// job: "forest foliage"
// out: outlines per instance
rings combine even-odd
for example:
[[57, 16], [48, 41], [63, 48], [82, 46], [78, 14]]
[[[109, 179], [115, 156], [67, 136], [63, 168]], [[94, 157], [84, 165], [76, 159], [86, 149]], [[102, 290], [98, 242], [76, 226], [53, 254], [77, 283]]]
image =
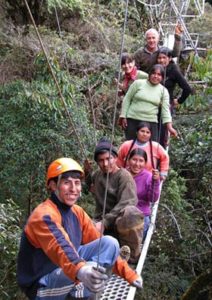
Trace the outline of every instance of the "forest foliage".
[[[116, 90], [113, 80], [118, 66], [118, 54], [120, 50], [121, 33], [124, 15], [125, 1], [84, 1], [72, 0], [42, 1], [28, 1], [31, 8], [46, 48], [53, 71], [58, 81], [65, 103], [61, 101], [58, 91], [52, 78], [23, 1], [1, 1], [0, 22], [2, 26], [0, 33], [1, 40], [0, 59], [1, 72], [0, 77], [1, 86], [0, 93], [0, 137], [1, 141], [0, 162], [0, 178], [1, 182], [0, 209], [1, 228], [0, 235], [1, 263], [0, 278], [0, 299], [24, 299], [16, 284], [16, 257], [21, 231], [31, 210], [46, 197], [45, 178], [46, 168], [52, 160], [62, 156], [70, 156], [83, 163], [84, 155], [92, 159], [95, 144], [99, 137], [105, 135], [111, 137], [112, 123]], [[204, 86], [195, 86], [196, 92], [176, 113], [175, 122], [180, 134], [180, 139], [170, 141], [171, 168], [169, 176], [164, 185], [155, 233], [143, 271], [144, 290], [136, 295], [136, 299], [180, 299], [189, 287], [193, 287], [193, 282], [206, 273], [205, 281], [201, 281], [201, 287], [196, 292], [195, 299], [208, 299], [212, 293], [208, 284], [211, 274], [207, 273], [210, 267], [211, 231], [211, 193], [212, 189], [211, 176], [212, 158], [210, 152], [212, 145], [211, 92], [212, 87], [211, 74], [212, 55], [208, 50], [208, 56], [200, 58], [191, 55], [192, 69], [190, 79], [205, 81]], [[125, 48], [132, 51], [142, 43], [140, 26], [143, 21], [143, 31], [148, 27], [148, 19], [142, 5], [132, 1], [129, 6], [128, 25], [125, 37]], [[92, 216], [93, 200], [85, 189], [80, 203]], [[117, 147], [123, 140], [123, 134], [117, 126], [115, 132], [115, 143]], [[85, 154], [79, 144], [78, 137], [85, 148]], [[58, 28], [55, 9], [60, 23]], [[121, 106], [118, 101], [118, 113]]]

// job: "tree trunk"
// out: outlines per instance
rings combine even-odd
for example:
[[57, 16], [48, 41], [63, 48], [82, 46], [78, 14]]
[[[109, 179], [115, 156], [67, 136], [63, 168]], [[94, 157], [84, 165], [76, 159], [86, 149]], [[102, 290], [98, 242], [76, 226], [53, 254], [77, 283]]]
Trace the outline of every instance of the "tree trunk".
[[200, 291], [207, 287], [207, 286], [212, 284], [212, 270], [207, 270], [206, 272], [202, 273], [193, 281], [191, 285], [186, 291], [181, 298], [181, 300], [196, 300], [198, 296]]

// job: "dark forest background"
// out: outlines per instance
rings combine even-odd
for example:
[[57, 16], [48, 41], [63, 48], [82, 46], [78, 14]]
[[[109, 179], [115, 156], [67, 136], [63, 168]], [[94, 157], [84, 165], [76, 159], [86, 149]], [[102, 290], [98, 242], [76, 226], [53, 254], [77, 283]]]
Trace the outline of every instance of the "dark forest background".
[[[66, 105], [61, 100], [51, 75], [43, 52], [23, 0], [0, 0], [0, 148], [0, 183], [1, 187], [0, 200], [0, 265], [0, 299], [23, 300], [23, 296], [16, 284], [16, 257], [21, 231], [27, 217], [34, 207], [46, 198], [45, 181], [46, 168], [51, 161], [62, 156], [70, 156], [82, 163], [85, 157], [92, 159], [96, 141], [103, 135], [111, 138], [116, 90], [114, 83], [114, 77], [118, 70], [120, 48], [125, 10], [125, 1], [51, 0], [44, 1], [32, 0], [28, 2], [39, 31], [52, 68], [58, 82]], [[201, 18], [193, 19], [188, 26], [200, 34], [199, 46], [205, 49], [197, 58], [192, 51], [180, 59], [180, 65], [183, 71], [190, 65], [189, 79], [195, 92], [189, 98], [176, 112], [174, 123], [180, 134], [179, 140], [171, 140], [169, 152], [171, 160], [171, 169], [163, 188], [155, 232], [143, 270], [144, 289], [136, 294], [136, 299], [145, 300], [208, 300], [212, 298], [211, 277], [211, 234], [212, 148], [212, 119], [211, 115], [212, 93], [212, 60], [211, 41], [212, 13], [211, 0], [205, 5], [205, 13]], [[144, 44], [144, 33], [150, 26], [150, 18], [144, 5], [138, 1], [129, 1], [128, 19], [124, 41], [124, 49], [131, 52]], [[80, 203], [92, 217], [93, 200], [85, 188]], [[123, 132], [116, 125], [114, 139], [116, 147], [124, 140]], [[121, 100], [119, 98], [116, 119], [120, 109]]]

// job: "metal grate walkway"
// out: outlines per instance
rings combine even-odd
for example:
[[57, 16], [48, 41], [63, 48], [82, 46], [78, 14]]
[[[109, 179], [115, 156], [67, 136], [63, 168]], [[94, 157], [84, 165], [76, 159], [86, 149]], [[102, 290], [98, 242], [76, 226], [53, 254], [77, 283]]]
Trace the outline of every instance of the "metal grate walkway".
[[130, 285], [124, 280], [120, 277], [117, 276], [113, 274], [109, 281], [108, 282], [106, 288], [101, 296], [101, 300], [114, 300], [112, 299], [118, 300], [122, 300], [127, 299], [128, 294], [130, 289]]
[[[135, 296], [136, 291], [135, 287], [129, 285], [126, 281], [119, 277], [113, 274], [109, 281], [108, 282], [105, 290], [102, 294], [100, 299], [103, 300], [133, 300]], [[144, 265], [148, 250], [151, 240], [155, 227], [155, 224], [160, 197], [160, 195], [158, 200], [154, 205], [152, 209], [151, 221], [145, 241], [143, 245], [140, 257], [138, 263], [136, 267], [137, 274], [141, 274]], [[161, 181], [160, 187], [160, 191], [161, 191], [163, 183]]]
[[[204, 8], [205, 0], [195, 0], [191, 4], [189, 0], [176, 1], [172, 0], [136, 0], [144, 5], [151, 19], [152, 23], [156, 22], [159, 27], [159, 31], [162, 35], [167, 46], [170, 38], [173, 34], [174, 28], [176, 25], [177, 21], [179, 21], [183, 27], [184, 31], [185, 41], [185, 48], [190, 48], [196, 50], [198, 42], [198, 33], [189, 33], [187, 26], [187, 20], [192, 18], [201, 17], [204, 12]], [[133, 300], [136, 292], [136, 288], [131, 286], [125, 281], [121, 278], [113, 274], [108, 282], [106, 287], [99, 300]], [[160, 195], [159, 198], [152, 208], [151, 222], [149, 227], [145, 241], [143, 245], [141, 253], [136, 269], [137, 273], [141, 275], [151, 240], [155, 227], [155, 223], [160, 199]], [[193, 14], [190, 16], [189, 11], [190, 6], [193, 6]], [[161, 192], [163, 182], [160, 186], [160, 190]]]

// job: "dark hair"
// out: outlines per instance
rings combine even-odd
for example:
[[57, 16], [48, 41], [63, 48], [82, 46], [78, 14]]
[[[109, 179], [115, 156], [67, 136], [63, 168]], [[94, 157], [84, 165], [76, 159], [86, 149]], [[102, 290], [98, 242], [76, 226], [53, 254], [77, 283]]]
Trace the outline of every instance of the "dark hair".
[[95, 148], [94, 155], [94, 159], [97, 163], [98, 157], [99, 154], [103, 154], [107, 152], [111, 152], [111, 156], [112, 154], [115, 158], [116, 156], [117, 158], [118, 154], [116, 149], [106, 137], [102, 137], [104, 138], [101, 138]]
[[128, 160], [130, 160], [134, 155], [138, 155], [144, 158], [145, 162], [147, 162], [147, 155], [145, 151], [143, 149], [139, 148], [136, 148], [134, 149], [130, 152]]
[[[151, 134], [152, 132], [151, 124], [148, 122], [140, 122], [137, 127], [137, 132], [142, 128], [146, 127], [150, 130]], [[137, 137], [132, 141], [132, 142], [125, 159], [124, 166], [125, 169], [127, 162], [128, 158], [129, 160], [130, 153], [133, 151], [131, 151], [136, 141]], [[154, 161], [153, 156], [153, 149], [151, 137], [150, 138], [149, 142], [150, 144], [150, 152], [152, 168], [155, 169]]]
[[[97, 151], [99, 152], [95, 154], [95, 161], [98, 162], [98, 156], [102, 154], [109, 153], [110, 151], [109, 149], [104, 149], [99, 151]], [[116, 153], [112, 150], [111, 149], [111, 154], [113, 157], [117, 157], [119, 155]]]
[[130, 62], [134, 61], [134, 56], [131, 54], [127, 53], [123, 53], [121, 57], [121, 65], [127, 64], [126, 63], [126, 62]]
[[141, 128], [147, 127], [150, 131], [152, 134], [152, 131], [151, 126], [149, 122], [140, 122], [137, 127], [136, 130], [137, 133]]
[[165, 73], [164, 67], [163, 66], [159, 64], [154, 64], [149, 73], [149, 77], [157, 70], [159, 69], [163, 79], [164, 79]]
[[82, 178], [82, 174], [78, 171], [69, 171], [62, 173], [61, 178], [62, 179], [68, 179], [66, 178], [71, 177], [75, 179], [80, 179]]
[[[80, 179], [82, 178], [82, 174], [78, 171], [68, 171], [63, 173], [62, 172], [60, 179], [66, 179], [70, 177], [74, 178], [75, 179]], [[59, 176], [55, 177], [54, 177], [50, 179], [49, 180], [48, 182], [52, 180], [57, 184]]]
[[158, 55], [161, 54], [163, 54], [170, 58], [172, 57], [172, 50], [167, 47], [161, 47], [160, 49], [159, 47], [158, 54]]

